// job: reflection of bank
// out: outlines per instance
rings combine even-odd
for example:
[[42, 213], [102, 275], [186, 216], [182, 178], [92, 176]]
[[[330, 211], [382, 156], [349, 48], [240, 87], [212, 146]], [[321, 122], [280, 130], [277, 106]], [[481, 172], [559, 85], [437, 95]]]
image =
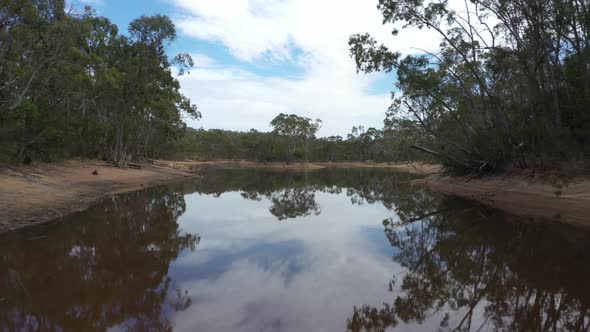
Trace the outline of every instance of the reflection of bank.
[[17, 241], [0, 244], [0, 296], [4, 298], [0, 303], [0, 326], [8, 331], [103, 331], [123, 323], [128, 330], [170, 330], [171, 326], [163, 311], [186, 310], [192, 302], [185, 292], [179, 289], [168, 275], [169, 264], [185, 249], [194, 250], [200, 241], [199, 236], [181, 233], [176, 219], [187, 210], [183, 195], [165, 188], [154, 188], [149, 190], [114, 197], [112, 201], [64, 219], [63, 225], [35, 228], [34, 232], [42, 232], [44, 236], [36, 238], [29, 233], [21, 232], [22, 238]]
[[443, 330], [456, 331], [498, 330], [503, 331], [588, 331], [590, 323], [590, 278], [590, 232], [561, 225], [527, 223], [499, 212], [481, 207], [466, 207], [460, 199], [447, 198], [436, 207], [435, 212], [421, 219], [411, 219], [411, 223], [403, 222], [386, 222], [385, 232], [392, 245], [399, 249], [392, 259], [407, 269], [403, 277], [393, 277], [390, 287], [394, 301], [381, 307], [362, 306], [355, 308], [347, 323], [349, 331], [360, 331], [370, 326], [379, 330], [404, 324], [421, 324], [436, 319]]
[[356, 168], [340, 168], [316, 170], [312, 172], [274, 172], [270, 170], [250, 169], [213, 169], [206, 172], [203, 179], [191, 185], [191, 191], [212, 195], [217, 197], [225, 192], [240, 191], [244, 199], [255, 200], [267, 199], [272, 203], [268, 210], [280, 220], [291, 219], [304, 216], [317, 215], [322, 211], [315, 198], [316, 191], [338, 194], [344, 191], [350, 198], [352, 203], [357, 205], [379, 203], [390, 209], [395, 209], [397, 213], [404, 215], [416, 215], [438, 197], [427, 192], [410, 186], [409, 181], [417, 176], [387, 169], [367, 168]]

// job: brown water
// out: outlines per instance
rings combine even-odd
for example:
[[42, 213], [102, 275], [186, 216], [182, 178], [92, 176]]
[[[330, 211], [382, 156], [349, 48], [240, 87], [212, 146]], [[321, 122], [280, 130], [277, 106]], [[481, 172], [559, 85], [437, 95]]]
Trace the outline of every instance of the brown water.
[[563, 225], [531, 223], [461, 200], [438, 195], [409, 186], [410, 175], [375, 169], [339, 169], [297, 174], [274, 173], [252, 170], [212, 170], [200, 181], [161, 187], [117, 197], [88, 211], [68, 217], [58, 224], [29, 229], [0, 237], [0, 331], [418, 331], [589, 331], [590, 319], [590, 231]]

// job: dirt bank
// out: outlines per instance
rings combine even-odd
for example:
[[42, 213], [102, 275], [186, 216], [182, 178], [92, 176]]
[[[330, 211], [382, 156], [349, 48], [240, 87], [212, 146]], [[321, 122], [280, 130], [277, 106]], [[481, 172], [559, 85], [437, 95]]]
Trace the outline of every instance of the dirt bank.
[[[85, 209], [113, 195], [189, 178], [198, 177], [195, 172], [213, 167], [232, 167], [255, 168], [276, 171], [291, 171], [295, 172], [322, 169], [328, 167], [384, 167], [418, 173], [429, 172], [433, 170], [426, 165], [394, 165], [370, 163], [292, 163], [276, 162], [262, 163], [247, 161], [231, 161], [227, 160], [209, 161], [155, 161], [151, 164], [142, 164], [140, 169], [124, 169], [112, 167], [99, 160], [72, 160], [59, 163], [12, 167], [0, 167], [0, 233], [20, 228], [59, 220], [65, 215]], [[98, 175], [91, 174], [96, 170]]]
[[397, 164], [389, 163], [358, 162], [338, 162], [336, 163], [315, 163], [317, 165], [325, 167], [353, 167], [376, 168], [384, 168], [402, 171], [415, 174], [428, 175], [436, 174], [442, 172], [442, 166], [434, 164], [418, 163], [401, 163]]
[[481, 179], [473, 179], [457, 177], [433, 176], [422, 179], [414, 180], [413, 184], [423, 186], [435, 191], [458, 196], [479, 201], [487, 205], [504, 210], [512, 214], [580, 225], [590, 226], [590, 178], [581, 177], [565, 179], [550, 175], [521, 174], [513, 175], [498, 176]]
[[[359, 162], [343, 163], [296, 163], [286, 164], [282, 162], [262, 163], [243, 161], [156, 161], [152, 164], [144, 164], [141, 169], [123, 169], [107, 166], [102, 161], [90, 160], [80, 160], [30, 166], [0, 168], [0, 233], [19, 228], [57, 220], [70, 213], [85, 209], [105, 198], [113, 195], [190, 178], [198, 178], [197, 171], [213, 167], [235, 167], [256, 168], [277, 171], [296, 171], [313, 170], [332, 167], [366, 167], [385, 168], [431, 176], [412, 182], [436, 191], [476, 200], [493, 207], [505, 210], [510, 213], [590, 226], [590, 178], [576, 178], [564, 180], [554, 176], [524, 174], [477, 179], [441, 176], [439, 165], [423, 164], [392, 164]], [[91, 174], [96, 170], [98, 175]]]
[[296, 162], [288, 164], [284, 162], [265, 162], [243, 161], [221, 160], [215, 160], [213, 161], [159, 161], [155, 163], [172, 167], [178, 167], [190, 169], [202, 170], [215, 167], [234, 167], [263, 169], [277, 171], [293, 171], [314, 170], [327, 168], [348, 167], [379, 168], [384, 168], [417, 174], [430, 175], [440, 173], [441, 169], [440, 165], [420, 163], [403, 163], [398, 164], [386, 163], [360, 162], [318, 162], [300, 163]]
[[157, 161], [156, 164], [169, 166], [176, 168], [184, 168], [196, 170], [202, 170], [215, 167], [228, 167], [251, 168], [263, 169], [277, 171], [294, 171], [315, 170], [325, 168], [324, 166], [314, 163], [290, 163], [288, 164], [284, 162], [265, 162], [243, 161], [221, 160], [216, 160], [212, 161]]
[[[197, 174], [189, 172], [189, 167], [184, 170], [157, 165], [142, 164], [140, 169], [124, 169], [107, 166], [102, 161], [90, 160], [80, 160], [51, 164], [41, 164], [32, 166], [10, 167], [0, 168], [0, 233], [19, 228], [53, 221], [73, 212], [85, 209], [107, 197], [117, 194], [189, 178], [198, 178]], [[91, 174], [96, 170], [98, 175]]]

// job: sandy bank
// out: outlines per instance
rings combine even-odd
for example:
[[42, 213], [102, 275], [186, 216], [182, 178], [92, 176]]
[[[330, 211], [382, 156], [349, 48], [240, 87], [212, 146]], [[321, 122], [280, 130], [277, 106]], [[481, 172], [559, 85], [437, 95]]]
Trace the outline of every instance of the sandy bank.
[[442, 169], [440, 165], [421, 163], [406, 163], [401, 164], [365, 162], [313, 162], [303, 163], [267, 162], [241, 161], [222, 160], [216, 160], [212, 161], [163, 161], [157, 162], [172, 167], [180, 167], [201, 170], [216, 167], [227, 167], [250, 168], [262, 169], [276, 171], [294, 171], [315, 170], [319, 169], [344, 167], [348, 168], [352, 167], [373, 168], [384, 168], [417, 174], [426, 175], [430, 175], [440, 173]]
[[[113, 195], [189, 178], [197, 178], [197, 175], [185, 170], [156, 165], [143, 164], [141, 169], [124, 169], [107, 166], [102, 161], [92, 160], [77, 160], [51, 164], [41, 164], [33, 166], [25, 166], [0, 168], [0, 233], [19, 228], [53, 221], [73, 212], [85, 209], [103, 199]], [[96, 170], [98, 175], [91, 174]]]
[[326, 167], [316, 163], [290, 163], [288, 164], [284, 162], [266, 162], [244, 161], [220, 160], [215, 160], [213, 161], [157, 161], [156, 164], [160, 165], [164, 165], [176, 168], [185, 168], [197, 170], [203, 170], [208, 168], [219, 167], [253, 168], [277, 171], [301, 171], [322, 169]]
[[423, 186], [435, 191], [475, 200], [492, 207], [500, 209], [512, 214], [580, 225], [590, 226], [590, 178], [579, 177], [565, 180], [557, 177], [534, 175], [515, 175], [497, 176], [480, 179], [473, 179], [458, 177], [432, 176], [422, 179], [414, 180], [413, 184]]
[[317, 165], [325, 167], [353, 167], [376, 168], [384, 168], [406, 172], [414, 174], [429, 175], [440, 173], [442, 170], [442, 166], [434, 164], [418, 163], [402, 163], [398, 164], [388, 163], [359, 162], [337, 162], [335, 163], [315, 163]]
[[[262, 163], [247, 161], [220, 160], [216, 161], [165, 161], [157, 160], [150, 164], [142, 164], [142, 169], [123, 169], [109, 166], [99, 160], [72, 160], [66, 162], [25, 166], [0, 168], [0, 233], [20, 228], [59, 220], [64, 216], [87, 208], [110, 196], [189, 178], [198, 178], [195, 172], [215, 167], [232, 167], [266, 169], [264, 170], [295, 172], [322, 169], [328, 167], [385, 167], [412, 172], [422, 173], [431, 169], [407, 165], [392, 165], [368, 163], [292, 163], [276, 162]], [[96, 170], [98, 175], [91, 174]]]
[[[19, 228], [57, 220], [70, 213], [85, 209], [113, 195], [190, 178], [198, 178], [196, 171], [217, 167], [238, 167], [293, 172], [340, 167], [357, 167], [384, 168], [430, 176], [417, 180], [413, 184], [423, 186], [435, 191], [479, 201], [485, 204], [514, 214], [590, 226], [590, 178], [576, 178], [565, 180], [554, 177], [535, 175], [517, 175], [472, 179], [457, 177], [446, 177], [440, 174], [441, 166], [429, 164], [392, 164], [359, 162], [341, 163], [287, 163], [281, 162], [261, 163], [246, 161], [156, 161], [152, 164], [144, 164], [141, 169], [123, 169], [107, 166], [102, 161], [90, 160], [79, 160], [52, 164], [42, 164], [31, 166], [0, 168], [0, 233]], [[96, 169], [98, 175], [91, 174]]]

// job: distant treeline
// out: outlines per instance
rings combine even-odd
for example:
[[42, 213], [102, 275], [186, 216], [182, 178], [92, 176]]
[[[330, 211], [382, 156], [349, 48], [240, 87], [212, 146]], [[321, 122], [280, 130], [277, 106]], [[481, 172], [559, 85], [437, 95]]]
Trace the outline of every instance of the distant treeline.
[[426, 144], [415, 144], [414, 148], [435, 156], [454, 171], [482, 173], [509, 167], [576, 167], [587, 169], [590, 158], [590, 3], [586, 0], [474, 0], [462, 2], [419, 0], [379, 0], [378, 5], [384, 23], [390, 25], [394, 36], [398, 31], [393, 27], [428, 29], [438, 34], [442, 41], [437, 51], [417, 50], [418, 54], [405, 56], [380, 44], [368, 34], [358, 34], [350, 38], [350, 52], [360, 72], [395, 71], [397, 78], [397, 91], [389, 112], [394, 117], [412, 117], [419, 125], [418, 130], [429, 138]]
[[[235, 160], [272, 161], [286, 161], [290, 162], [305, 161], [364, 161], [387, 162], [401, 161], [432, 160], [432, 157], [410, 148], [412, 144], [422, 142], [413, 134], [417, 132], [412, 127], [400, 127], [380, 129], [356, 127], [345, 137], [339, 136], [321, 137], [289, 136], [280, 134], [275, 131], [269, 132], [261, 132], [253, 129], [246, 132], [213, 129], [209, 130], [188, 128], [185, 135], [177, 145], [174, 154], [171, 158], [176, 159], [186, 158], [202, 160], [231, 159]], [[407, 126], [416, 126], [412, 121], [406, 121]]]
[[80, 13], [65, 12], [65, 0], [0, 0], [0, 162], [40, 160], [48, 161], [76, 156], [101, 157], [121, 165], [129, 158], [165, 156], [184, 134], [185, 124], [181, 119], [181, 111], [194, 118], [201, 117], [195, 106], [179, 92], [180, 85], [174, 74], [183, 74], [194, 64], [188, 54], [181, 54], [169, 60], [165, 49], [176, 37], [175, 27], [168, 17], [160, 15], [148, 17], [143, 16], [131, 22], [125, 35], [119, 33], [118, 27], [105, 18], [99, 16], [88, 6]]

